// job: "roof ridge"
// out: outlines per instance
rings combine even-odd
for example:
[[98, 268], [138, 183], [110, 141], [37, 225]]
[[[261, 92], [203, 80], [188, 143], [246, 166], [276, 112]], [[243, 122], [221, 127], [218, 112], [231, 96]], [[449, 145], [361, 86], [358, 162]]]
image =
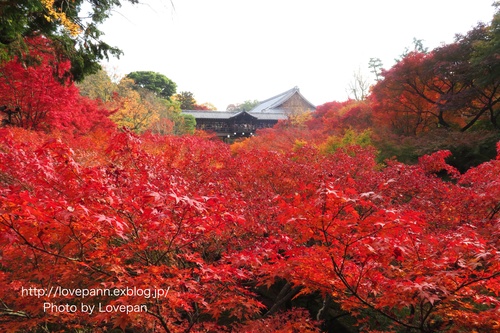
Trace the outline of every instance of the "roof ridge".
[[[297, 92], [299, 92], [299, 88], [296, 86], [284, 92], [262, 101], [257, 105], [249, 111], [250, 113], [259, 112], [263, 112], [266, 110], [272, 109], [276, 106], [278, 106], [288, 99], [294, 94]], [[265, 104], [267, 103], [268, 105]]]
[[259, 104], [261, 104], [276, 98], [289, 93], [293, 91], [297, 91], [300, 89], [297, 86], [293, 87], [293, 88], [281, 93], [274, 96], [266, 99], [262, 101], [259, 102]]

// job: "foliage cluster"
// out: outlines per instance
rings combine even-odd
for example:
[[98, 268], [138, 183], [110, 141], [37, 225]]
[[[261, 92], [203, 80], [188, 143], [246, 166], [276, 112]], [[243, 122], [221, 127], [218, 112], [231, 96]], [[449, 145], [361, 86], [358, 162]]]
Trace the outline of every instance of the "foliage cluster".
[[[100, 67], [99, 62], [111, 56], [118, 56], [122, 53], [118, 48], [111, 46], [102, 40], [102, 31], [97, 27], [109, 17], [113, 9], [120, 7], [124, 1], [118, 0], [101, 0], [97, 1], [81, 0], [64, 1], [60, 0], [6, 0], [0, 2], [0, 61], [10, 60], [14, 57], [23, 58], [30, 55], [26, 53], [26, 39], [37, 37], [44, 37], [50, 40], [53, 44], [58, 57], [67, 59], [71, 61], [70, 72], [75, 80], [81, 80], [87, 75], [96, 72]], [[125, 0], [136, 5], [139, 0]]]
[[[61, 131], [77, 135], [86, 133], [99, 129], [108, 129], [125, 127], [136, 132], [150, 131], [163, 134], [182, 134], [194, 132], [195, 122], [193, 118], [183, 116], [178, 103], [164, 98], [175, 91], [175, 85], [166, 77], [158, 73], [133, 72], [115, 84], [103, 70], [89, 76], [81, 83], [75, 86], [70, 71], [70, 61], [61, 61], [54, 49], [53, 43], [43, 36], [25, 40], [31, 62], [31, 66], [26, 66], [24, 61], [16, 57], [0, 64], [0, 111], [2, 118], [2, 126], [15, 126], [33, 130], [54, 131]], [[139, 84], [130, 78], [137, 77]]]
[[26, 41], [30, 48], [29, 53], [33, 63], [32, 66], [26, 66], [17, 58], [0, 64], [0, 103], [3, 126], [15, 126], [33, 130], [62, 131], [77, 134], [85, 133], [100, 128], [111, 128], [115, 126], [108, 118], [112, 112], [101, 105], [96, 101], [81, 97], [78, 90], [71, 80], [69, 75], [70, 65], [69, 61], [59, 61], [50, 41], [43, 37], [38, 37]]
[[[7, 332], [89, 330], [97, 332], [119, 327], [134, 332], [199, 332], [218, 331], [311, 332], [339, 327], [376, 332], [494, 331], [499, 329], [500, 255], [499, 233], [500, 159], [487, 162], [461, 175], [443, 161], [450, 153], [443, 151], [423, 157], [414, 167], [393, 161], [384, 168], [376, 163], [373, 149], [351, 146], [326, 154], [306, 143], [282, 153], [266, 149], [240, 148], [235, 155], [225, 143], [194, 137], [172, 137], [147, 134], [97, 132], [90, 136], [61, 138], [67, 143], [42, 133], [12, 128], [0, 132], [0, 300], [0, 328]], [[58, 287], [69, 289], [163, 289], [169, 292], [159, 298], [121, 295], [81, 298], [47, 293]], [[81, 304], [96, 306], [145, 305], [148, 311], [82, 313]], [[79, 311], [60, 313], [43, 309], [44, 303], [77, 306]], [[29, 287], [48, 292], [36, 298], [22, 293]], [[435, 174], [445, 171], [455, 182], [444, 182]]]
[[415, 135], [437, 128], [448, 128], [464, 132], [468, 130], [483, 126], [487, 123], [490, 128], [499, 129], [500, 125], [498, 121], [500, 113], [498, 106], [500, 99], [500, 82], [498, 72], [499, 34], [498, 23], [500, 13], [497, 3], [497, 10], [492, 21], [489, 25], [481, 23], [464, 35], [457, 35], [454, 43], [443, 45], [429, 52], [421, 47], [407, 54], [389, 70], [382, 70], [382, 77], [373, 88], [371, 95], [375, 118], [378, 126], [384, 127], [394, 133], [401, 135]]
[[207, 111], [216, 109], [215, 106], [214, 106], [209, 103], [198, 104], [198, 103], [194, 97], [193, 93], [188, 91], [183, 91], [173, 96], [174, 100], [180, 103], [180, 109], [183, 110], [203, 110]]

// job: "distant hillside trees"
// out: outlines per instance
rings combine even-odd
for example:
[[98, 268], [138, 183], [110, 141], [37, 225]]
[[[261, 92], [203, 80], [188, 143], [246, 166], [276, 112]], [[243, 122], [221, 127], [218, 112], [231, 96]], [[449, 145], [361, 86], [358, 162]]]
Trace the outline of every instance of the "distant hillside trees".
[[228, 105], [226, 109], [228, 111], [249, 111], [251, 110], [260, 103], [258, 100], [247, 100], [242, 103], [232, 104]]

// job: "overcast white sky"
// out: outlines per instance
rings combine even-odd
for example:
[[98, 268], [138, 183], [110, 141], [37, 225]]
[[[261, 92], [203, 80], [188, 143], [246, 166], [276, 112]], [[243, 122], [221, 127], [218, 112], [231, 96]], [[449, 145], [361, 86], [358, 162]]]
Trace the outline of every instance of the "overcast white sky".
[[466, 33], [479, 22], [490, 22], [494, 13], [493, 0], [315, 0], [173, 0], [173, 7], [169, 0], [142, 0], [143, 4], [137, 5], [123, 4], [102, 27], [107, 42], [122, 49], [125, 53], [119, 60], [113, 59], [107, 66], [122, 74], [134, 71], [149, 70], [161, 73], [177, 83], [178, 91], [191, 91], [199, 103], [210, 102], [223, 111], [228, 105], [254, 99], [263, 100], [297, 86], [305, 97], [315, 105], [348, 99], [346, 89], [352, 80], [354, 72], [359, 70], [369, 78], [368, 60], [372, 57], [381, 58], [385, 68], [390, 68], [406, 47], [412, 46], [413, 38], [422, 39], [426, 47], [432, 49], [444, 43], [451, 43], [457, 33]]

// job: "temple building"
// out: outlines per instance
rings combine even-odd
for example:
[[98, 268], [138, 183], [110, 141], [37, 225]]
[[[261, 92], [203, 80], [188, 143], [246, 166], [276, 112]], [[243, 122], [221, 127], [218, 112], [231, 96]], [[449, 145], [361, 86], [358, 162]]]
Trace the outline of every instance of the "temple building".
[[250, 111], [211, 111], [183, 110], [183, 113], [195, 116], [197, 129], [215, 132], [217, 136], [222, 138], [227, 141], [232, 141], [232, 139], [242, 137], [248, 137], [254, 135], [256, 130], [263, 128], [273, 127], [278, 121], [286, 119], [291, 115], [315, 110], [315, 106], [306, 99], [300, 92], [298, 86], [261, 102]]

